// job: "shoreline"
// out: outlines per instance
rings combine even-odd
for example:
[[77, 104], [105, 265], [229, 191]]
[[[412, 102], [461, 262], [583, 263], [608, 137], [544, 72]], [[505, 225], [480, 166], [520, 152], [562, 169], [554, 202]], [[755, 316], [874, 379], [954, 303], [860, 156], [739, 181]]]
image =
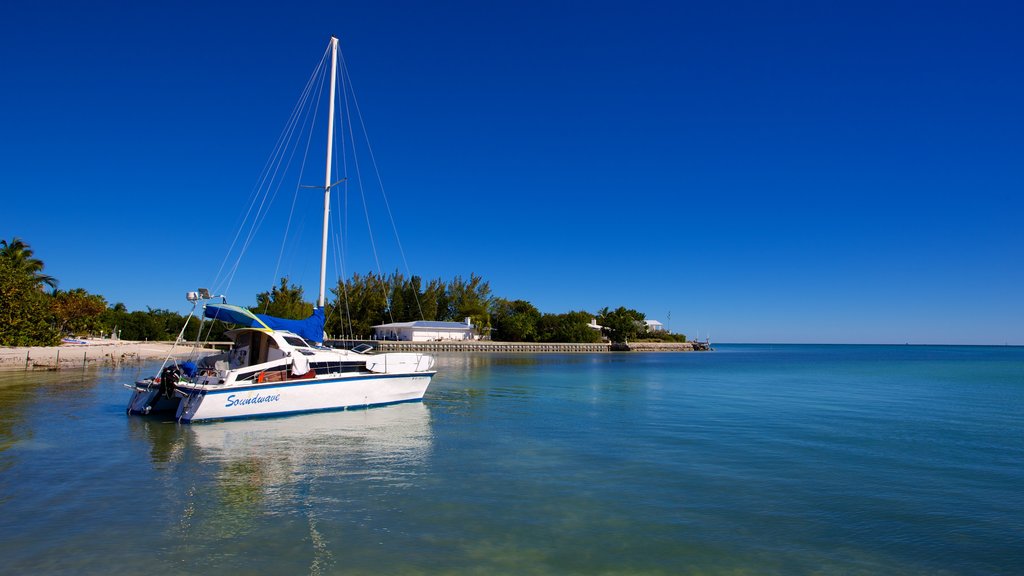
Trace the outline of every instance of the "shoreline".
[[[176, 344], [172, 342], [144, 341], [124, 341], [101, 339], [89, 339], [78, 343], [66, 343], [57, 346], [37, 347], [0, 347], [0, 371], [56, 370], [94, 366], [116, 366], [127, 363], [138, 363], [155, 360], [162, 360], [168, 357], [180, 358], [189, 356], [193, 350], [191, 344]], [[215, 350], [202, 349], [206, 351], [215, 352]]]
[[[190, 356], [193, 351], [192, 344], [155, 341], [124, 341], [101, 339], [89, 339], [77, 342], [45, 347], [0, 347], [0, 371], [56, 370], [94, 366], [116, 366], [127, 363], [138, 363], [171, 357], [180, 359]], [[531, 343], [463, 341], [417, 342], [373, 341], [378, 351], [431, 352], [496, 352], [513, 353], [517, 352], [540, 353], [595, 352], [602, 353], [622, 351], [655, 352], [683, 352], [707, 350], [704, 343], [669, 343], [637, 342], [626, 345], [605, 343], [585, 344], [557, 343]], [[205, 348], [201, 352], [216, 353], [217, 349]]]
[[711, 350], [710, 344], [703, 342], [670, 342], [588, 343], [533, 343], [466, 340], [467, 341], [444, 341], [422, 342], [400, 341], [361, 341], [375, 346], [376, 350], [383, 352], [399, 351], [404, 352], [493, 352], [511, 353], [516, 352], [538, 353], [615, 352], [686, 352]]

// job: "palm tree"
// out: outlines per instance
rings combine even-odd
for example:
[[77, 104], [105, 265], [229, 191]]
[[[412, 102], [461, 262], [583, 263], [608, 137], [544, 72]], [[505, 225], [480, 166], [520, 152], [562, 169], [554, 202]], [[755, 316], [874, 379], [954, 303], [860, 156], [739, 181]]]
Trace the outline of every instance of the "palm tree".
[[41, 290], [44, 285], [56, 290], [58, 283], [56, 278], [42, 273], [44, 266], [42, 261], [33, 257], [34, 251], [19, 238], [15, 237], [9, 242], [5, 240], [0, 240], [0, 258], [6, 259], [14, 268], [31, 276]]

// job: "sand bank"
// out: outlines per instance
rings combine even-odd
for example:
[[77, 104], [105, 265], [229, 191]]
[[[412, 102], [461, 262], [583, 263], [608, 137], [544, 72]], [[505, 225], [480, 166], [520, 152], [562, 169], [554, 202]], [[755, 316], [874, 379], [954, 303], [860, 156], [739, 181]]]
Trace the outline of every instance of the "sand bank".
[[191, 344], [174, 345], [169, 342], [145, 342], [99, 339], [89, 339], [50, 347], [0, 347], [0, 370], [53, 369], [81, 368], [90, 365], [116, 365], [128, 362], [139, 362], [165, 359], [170, 355], [177, 358], [188, 357], [193, 350]]

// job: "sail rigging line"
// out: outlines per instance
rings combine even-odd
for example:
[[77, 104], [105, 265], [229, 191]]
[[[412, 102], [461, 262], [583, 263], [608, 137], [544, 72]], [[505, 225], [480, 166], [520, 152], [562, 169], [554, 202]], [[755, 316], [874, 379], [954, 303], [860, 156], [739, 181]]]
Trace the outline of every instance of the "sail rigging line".
[[[197, 356], [200, 347], [201, 345], [204, 349], [210, 340], [216, 320], [211, 320], [209, 328], [207, 330], [207, 334], [205, 338], [203, 336], [203, 329], [207, 319], [204, 314], [200, 314], [199, 319], [199, 325], [197, 329], [197, 333], [195, 345], [192, 352], [192, 357]], [[203, 310], [205, 313], [205, 303]]]
[[[383, 182], [379, 167], [376, 161], [365, 123], [355, 92], [353, 87], [351, 96], [363, 133], [367, 149], [377, 180], [378, 184], [393, 231], [398, 249], [407, 273], [410, 277], [410, 282], [413, 275], [409, 266], [400, 238]], [[344, 60], [344, 56], [339, 47], [339, 57], [342, 63], [342, 71], [348, 80], [348, 67]], [[425, 319], [418, 291], [414, 295], [421, 319]]]
[[[232, 279], [241, 261], [242, 257], [248, 248], [266, 219], [283, 183], [284, 177], [288, 173], [298, 147], [291, 145], [293, 141], [292, 136], [295, 132], [295, 128], [299, 126], [305, 126], [306, 122], [300, 124], [297, 120], [293, 125], [289, 137], [289, 145], [281, 151], [272, 174], [248, 235], [232, 271]], [[307, 105], [304, 115], [308, 118], [312, 112], [311, 108]], [[289, 150], [288, 159], [282, 171], [282, 164]], [[297, 142], [298, 136], [293, 140]]]
[[[335, 289], [333, 290], [338, 298], [344, 305], [344, 316], [336, 305], [331, 311], [332, 316], [336, 311], [341, 319], [342, 336], [350, 335], [351, 339], [355, 339], [354, 327], [352, 323], [347, 286], [345, 258], [345, 254], [342, 244], [347, 237], [344, 233], [343, 224], [345, 220], [344, 214], [347, 214], [347, 179], [340, 195], [344, 196], [343, 200], [336, 197], [332, 200], [336, 203], [341, 204], [340, 209], [334, 211], [334, 220], [336, 235], [332, 253], [334, 260], [335, 268], [338, 272], [338, 280], [336, 284], [341, 288], [340, 293]], [[341, 158], [344, 164], [342, 172], [347, 174], [347, 160], [343, 152]], [[341, 138], [342, 148], [347, 140]], [[346, 321], [348, 325], [346, 333]], [[337, 215], [341, 212], [342, 216]]]
[[[202, 339], [204, 345], [210, 342], [213, 332], [214, 328], [220, 320], [214, 318], [209, 322], [209, 326], [206, 337]], [[202, 320], [201, 318], [200, 332], [202, 328], [202, 324], [205, 320], [205, 304], [204, 306], [204, 316]]]
[[[316, 78], [319, 70], [323, 68], [327, 55], [326, 51], [314, 69], [302, 90], [291, 113], [262, 169], [256, 179], [250, 201], [248, 209], [239, 224], [233, 239], [225, 254], [212, 284], [216, 292], [227, 292], [234, 272], [229, 273], [230, 279], [221, 277], [228, 259], [236, 246], [254, 207], [275, 159], [280, 156], [282, 148], [287, 145], [294, 126], [305, 107], [305, 102]], [[243, 254], [240, 254], [234, 265], [236, 269]]]
[[[173, 352], [178, 343], [182, 341], [189, 322], [195, 312], [197, 304], [193, 303], [192, 309], [182, 326], [176, 339], [172, 344], [167, 355], [161, 365], [158, 373], [162, 373], [163, 369], [172, 361]], [[189, 354], [189, 359], [195, 352], [196, 348], [194, 344], [192, 350]], [[177, 366], [177, 360], [173, 359], [174, 364]]]
[[[295, 172], [297, 162], [300, 181], [304, 174], [321, 104], [329, 66], [328, 59], [331, 49], [329, 44], [307, 81], [256, 182], [246, 211], [214, 279], [215, 292], [227, 293], [241, 267], [243, 259], [256, 240], [282, 190]], [[367, 153], [372, 165], [378, 187], [382, 196], [402, 262], [411, 282], [413, 277], [383, 183], [383, 179], [373, 149], [344, 55], [339, 49], [336, 73], [340, 70], [341, 90], [332, 97], [345, 107], [336, 113], [340, 118], [342, 126], [333, 135], [333, 140], [342, 145], [334, 147], [331, 156], [342, 160], [333, 164], [332, 172], [348, 176], [350, 169], [354, 172], [353, 184], [359, 192], [377, 274], [370, 284], [377, 284], [385, 299], [387, 315], [391, 322], [395, 321], [394, 307], [396, 291], [403, 288], [384, 274], [369, 209], [370, 182], [372, 177], [364, 177], [365, 166], [361, 165], [359, 155]], [[344, 275], [348, 266], [348, 246], [352, 236], [348, 224], [350, 209], [349, 192], [353, 191], [345, 181], [342, 198], [335, 198], [331, 203], [342, 208], [335, 210], [333, 226], [337, 240], [333, 251], [336, 267], [341, 274], [339, 299], [344, 301], [343, 332], [346, 322], [350, 335], [355, 336], [350, 296]], [[305, 226], [295, 221], [300, 185], [294, 191], [271, 283], [275, 285], [281, 270], [291, 259], [294, 248], [287, 246], [289, 237]], [[412, 290], [420, 318], [424, 318], [420, 290]], [[295, 156], [301, 148], [304, 153], [300, 163]], [[356, 132], [361, 132], [362, 143], [357, 140]], [[300, 142], [306, 129], [305, 146]], [[338, 313], [342, 314], [342, 306], [334, 306]], [[367, 151], [358, 150], [364, 144]]]
[[[353, 145], [351, 152], [353, 156], [353, 164], [356, 177], [356, 187], [360, 194], [367, 227], [369, 240], [377, 269], [377, 273], [381, 280], [381, 288], [387, 304], [387, 311], [392, 323], [394, 322], [393, 312], [391, 306], [391, 297], [386, 285], [383, 281], [383, 274], [377, 249], [373, 234], [364, 185], [356, 146]], [[354, 143], [355, 139], [353, 124], [349, 107], [346, 104], [347, 124], [348, 132], [350, 140]], [[339, 62], [343, 65], [343, 58], [339, 58]]]
[[[349, 235], [347, 234], [348, 216], [348, 204], [349, 190], [347, 180], [349, 174], [348, 167], [348, 153], [347, 153], [349, 142], [343, 136], [340, 137], [341, 163], [336, 162], [335, 166], [341, 166], [341, 172], [346, 178], [346, 183], [342, 192], [341, 221], [337, 228], [339, 234], [339, 238], [337, 244], [340, 249], [342, 264], [346, 261], [348, 250]], [[347, 97], [349, 86], [345, 75], [341, 75], [341, 94], [342, 102], [347, 108]], [[339, 106], [339, 121], [343, 120], [343, 115]], [[355, 143], [351, 143], [351, 147], [355, 148]]]
[[[350, 143], [345, 138], [341, 136], [341, 171], [347, 177], [342, 193], [340, 215], [336, 216], [342, 221], [337, 225], [338, 235], [336, 247], [340, 256], [340, 278], [344, 296], [345, 314], [342, 322], [343, 330], [346, 320], [348, 324], [348, 333], [351, 339], [355, 340], [356, 335], [352, 318], [348, 290], [345, 264], [347, 260], [349, 236], [347, 232], [348, 228], [349, 200], [349, 185], [347, 179], [349, 173], [348, 166], [348, 151], [349, 143], [353, 149], [356, 143]], [[346, 75], [340, 75], [342, 88], [341, 95], [343, 104], [347, 107], [347, 97], [349, 86]], [[339, 109], [339, 120], [343, 117], [340, 107]]]
[[[295, 106], [264, 165], [258, 177], [251, 196], [249, 206], [238, 227], [216, 274], [213, 283], [216, 292], [227, 293], [258, 226], [255, 222], [266, 202], [266, 198], [270, 188], [270, 184], [279, 172], [281, 167], [281, 162], [303, 111], [308, 110], [307, 101], [317, 78], [323, 78], [323, 72], [329, 51], [327, 49], [314, 68], [300, 94]], [[225, 274], [224, 267], [236, 247], [250, 217], [258, 201], [257, 216], [253, 216], [253, 223], [249, 229], [249, 233], [237, 257]]]
[[[281, 165], [288, 149], [282, 148], [272, 160], [273, 170], [264, 174], [260, 190], [260, 196], [254, 198], [247, 211], [245, 221], [252, 220], [237, 257], [224, 279], [225, 289], [216, 291], [227, 292], [239, 267], [244, 256], [266, 217], [269, 210], [269, 204], [272, 204], [278, 193], [281, 185], [277, 177], [281, 170]], [[295, 126], [288, 126], [288, 137], [294, 132]], [[240, 226], [239, 235], [246, 226]], [[255, 215], [252, 214], [255, 207]]]
[[[313, 135], [316, 125], [316, 120], [322, 98], [318, 98], [309, 116], [310, 120], [305, 149], [299, 169], [298, 177], [291, 205], [282, 239], [278, 258], [271, 281], [272, 285], [276, 284], [285, 249], [295, 210], [296, 205], [298, 201], [300, 192], [304, 188], [301, 184], [308, 158]], [[263, 313], [267, 313], [265, 308]], [[321, 80], [321, 88], [323, 83]]]
[[[342, 111], [342, 106], [338, 106], [339, 131], [334, 134], [340, 145], [334, 147], [335, 160], [334, 165], [336, 170], [340, 170], [340, 175], [345, 175], [345, 182], [340, 194], [333, 199], [339, 205], [334, 215], [336, 236], [333, 253], [336, 269], [339, 273], [339, 280], [337, 284], [341, 287], [341, 294], [335, 292], [336, 296], [344, 303], [344, 315], [338, 310], [342, 328], [342, 336], [348, 335], [353, 341], [356, 337], [352, 319], [346, 272], [346, 268], [348, 240], [350, 236], [347, 232], [349, 187], [348, 180], [348, 157], [349, 143], [354, 150], [355, 143], [344, 137], [344, 127], [346, 123], [346, 113]], [[340, 74], [340, 89], [338, 98], [346, 111], [348, 107], [348, 99], [349, 81], [346, 74]], [[345, 66], [342, 58], [340, 66]]]

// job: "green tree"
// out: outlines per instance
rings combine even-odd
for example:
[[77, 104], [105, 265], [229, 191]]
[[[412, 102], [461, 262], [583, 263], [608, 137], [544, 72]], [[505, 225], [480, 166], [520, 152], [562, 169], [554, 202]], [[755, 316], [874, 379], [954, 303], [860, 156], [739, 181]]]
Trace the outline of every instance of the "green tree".
[[600, 333], [589, 326], [594, 317], [589, 313], [584, 311], [575, 311], [562, 314], [544, 314], [538, 323], [539, 340], [543, 342], [584, 343], [592, 343], [601, 341]]
[[17, 346], [56, 345], [59, 341], [59, 333], [53, 325], [50, 296], [40, 290], [37, 278], [25, 269], [15, 264], [8, 257], [0, 257], [0, 345]]
[[331, 290], [334, 296], [332, 304], [332, 313], [327, 323], [327, 330], [330, 334], [356, 338], [368, 338], [373, 334], [372, 326], [384, 323], [388, 301], [388, 284], [383, 278], [372, 273], [362, 276], [357, 273], [347, 280], [339, 280], [337, 286]]
[[154, 309], [148, 308], [147, 313], [154, 317], [156, 327], [158, 327], [159, 333], [156, 339], [161, 340], [175, 340], [179, 335], [183, 333], [182, 329], [185, 325], [186, 317], [176, 312], [165, 309]]
[[176, 339], [185, 323], [185, 318], [176, 312], [164, 309], [157, 309], [149, 308], [145, 311], [136, 311], [128, 312], [123, 309], [123, 305], [119, 304], [107, 310], [103, 317], [104, 328], [113, 331], [119, 331], [121, 339], [128, 340], [167, 341]]
[[600, 310], [597, 320], [602, 327], [603, 333], [613, 342], [621, 343], [636, 339], [646, 333], [645, 315], [635, 310], [621, 307], [611, 311], [607, 307]]
[[400, 296], [401, 307], [392, 302], [392, 309], [396, 321], [414, 321], [424, 319], [422, 308], [423, 293], [421, 292], [422, 284], [422, 279], [418, 276], [413, 276], [406, 281], [400, 274], [396, 273], [395, 276], [396, 280], [394, 290], [397, 296]]
[[127, 340], [146, 340], [153, 341], [163, 339], [164, 331], [158, 318], [153, 314], [142, 311], [132, 311], [125, 316], [124, 320], [124, 324], [120, 329], [120, 338]]
[[[228, 339], [224, 333], [233, 327], [219, 320], [215, 320], [211, 322], [208, 320], [204, 322], [193, 316], [188, 322], [188, 326], [184, 332], [183, 339], [188, 342], [200, 340], [204, 342], [222, 342]], [[201, 326], [202, 333], [198, 334]]]
[[424, 288], [422, 278], [418, 276], [407, 278], [398, 271], [386, 277], [370, 272], [364, 276], [357, 273], [347, 280], [340, 280], [332, 290], [333, 298], [328, 306], [326, 327], [327, 333], [349, 337], [369, 338], [372, 334], [372, 327], [383, 323], [438, 319], [440, 309], [447, 310], [447, 287], [441, 279], [430, 280]]
[[123, 330], [126, 323], [129, 312], [124, 304], [119, 302], [107, 308], [101, 316], [101, 327], [103, 331], [110, 333], [112, 337], [118, 336], [118, 330]]
[[538, 337], [538, 324], [541, 318], [541, 313], [529, 302], [522, 300], [511, 301], [500, 298], [496, 298], [491, 301], [490, 308], [490, 318], [493, 328], [492, 339], [497, 341], [516, 342], [535, 342]]
[[22, 272], [29, 275], [40, 290], [44, 285], [54, 289], [58, 286], [58, 281], [53, 277], [42, 273], [44, 266], [42, 261], [33, 257], [35, 252], [23, 241], [16, 237], [9, 241], [0, 239], [0, 259], [4, 259], [10, 264], [12, 271]]
[[[102, 329], [125, 340], [169, 341], [178, 337], [187, 318], [176, 312], [165, 309], [148, 308], [144, 311], [128, 311], [123, 303], [116, 303], [105, 310], [100, 317], [100, 325]], [[212, 325], [220, 328], [207, 337], [211, 325], [208, 321], [204, 328], [203, 335], [206, 340], [223, 340], [223, 332], [226, 327], [223, 323], [216, 321]], [[189, 322], [190, 329], [185, 331], [183, 338], [187, 340], [196, 340], [199, 320], [193, 317]]]
[[422, 292], [420, 299], [420, 305], [423, 315], [423, 320], [433, 321], [438, 319], [440, 304], [440, 300], [445, 292], [446, 288], [444, 282], [440, 279], [435, 279], [430, 281]]
[[418, 294], [414, 293], [409, 283], [402, 274], [396, 271], [390, 277], [386, 277], [383, 282], [387, 293], [387, 303], [386, 314], [388, 321], [400, 322], [419, 319], [419, 315], [416, 311]]
[[52, 297], [52, 307], [58, 330], [61, 334], [78, 334], [96, 331], [102, 327], [103, 315], [107, 308], [107, 303], [102, 296], [91, 294], [80, 287], [69, 291], [54, 290]]
[[489, 303], [491, 299], [491, 293], [489, 283], [485, 281], [479, 276], [471, 274], [469, 279], [465, 280], [460, 276], [456, 276], [447, 287], [446, 308], [443, 316], [438, 319], [450, 321], [460, 321], [469, 316], [475, 325], [481, 325], [485, 322]]
[[287, 277], [280, 279], [280, 286], [274, 287], [268, 292], [262, 292], [257, 295], [257, 305], [249, 309], [253, 312], [288, 319], [306, 319], [313, 313], [314, 304], [303, 301], [303, 289], [297, 285], [289, 284]]

